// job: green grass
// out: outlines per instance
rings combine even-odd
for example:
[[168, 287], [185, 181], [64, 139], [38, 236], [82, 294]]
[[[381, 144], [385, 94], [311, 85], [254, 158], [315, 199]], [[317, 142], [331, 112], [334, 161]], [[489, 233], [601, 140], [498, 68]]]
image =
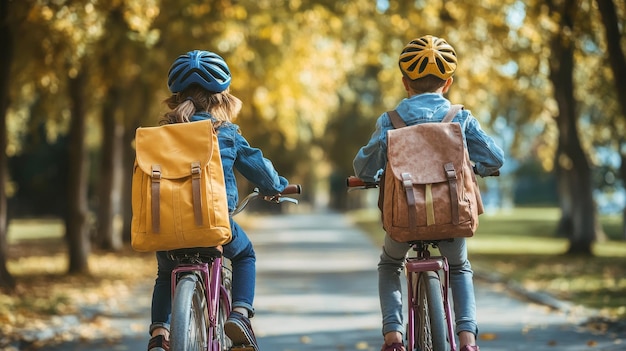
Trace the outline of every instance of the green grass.
[[[468, 249], [473, 266], [478, 271], [492, 271], [507, 279], [521, 284], [529, 290], [546, 292], [575, 304], [599, 310], [606, 316], [626, 319], [626, 241], [617, 239], [621, 237], [621, 218], [617, 216], [601, 216], [600, 221], [608, 239], [595, 243], [593, 247], [594, 257], [564, 255], [568, 247], [568, 239], [554, 236], [559, 216], [559, 210], [555, 208], [519, 208], [509, 211], [492, 212], [481, 216], [479, 229], [475, 236], [468, 240]], [[378, 245], [382, 244], [383, 233], [380, 222], [378, 211], [373, 209], [352, 212], [351, 216], [356, 223], [367, 232]]]
[[20, 240], [39, 239], [52, 239], [61, 238], [63, 235], [65, 230], [63, 221], [59, 219], [15, 219], [10, 221], [8, 229], [7, 239], [9, 244], [13, 244]]

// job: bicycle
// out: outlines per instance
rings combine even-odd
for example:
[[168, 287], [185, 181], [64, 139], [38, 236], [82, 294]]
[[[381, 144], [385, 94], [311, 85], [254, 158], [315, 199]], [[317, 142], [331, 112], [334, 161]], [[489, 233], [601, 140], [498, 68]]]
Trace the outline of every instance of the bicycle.
[[[253, 348], [245, 345], [233, 345], [229, 338], [224, 334], [224, 325], [231, 311], [231, 301], [230, 292], [232, 277], [232, 273], [222, 253], [221, 247], [207, 247], [205, 248], [190, 248], [168, 251], [168, 255], [171, 259], [178, 260], [179, 264], [172, 272], [172, 305], [170, 335], [170, 346], [172, 351], [225, 351], [229, 350], [248, 351], [253, 351]], [[243, 211], [250, 201], [259, 198], [269, 202], [280, 203], [287, 201], [297, 204], [298, 200], [283, 195], [301, 194], [301, 185], [293, 184], [287, 186], [281, 194], [270, 196], [262, 196], [257, 188], [239, 203], [231, 217]]]
[[[439, 242], [445, 240], [430, 240], [426, 241], [414, 241], [408, 242], [415, 254], [406, 258], [405, 269], [407, 283], [408, 313], [408, 321], [406, 331], [407, 350], [432, 351], [456, 351], [453, 323], [448, 291], [449, 285], [449, 267], [447, 259], [442, 256], [432, 256], [429, 247], [436, 248]], [[367, 183], [356, 177], [348, 177], [347, 182], [348, 189], [364, 189], [377, 188], [379, 183]]]

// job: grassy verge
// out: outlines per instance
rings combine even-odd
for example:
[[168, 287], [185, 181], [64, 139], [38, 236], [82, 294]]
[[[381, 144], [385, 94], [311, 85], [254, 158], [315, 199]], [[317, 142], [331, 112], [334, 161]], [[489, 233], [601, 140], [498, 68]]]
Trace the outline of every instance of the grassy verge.
[[[605, 317], [626, 320], [626, 241], [619, 241], [621, 220], [617, 217], [601, 217], [601, 222], [609, 240], [594, 244], [594, 257], [584, 257], [565, 255], [568, 245], [566, 238], [556, 238], [554, 234], [559, 215], [558, 209], [529, 208], [492, 213], [481, 216], [479, 231], [474, 237], [468, 240], [470, 258], [475, 269], [484, 271], [488, 270], [523, 285], [528, 290], [546, 292], [554, 296], [588, 308], [598, 309]], [[374, 241], [380, 244], [383, 234], [377, 210], [362, 210], [353, 212], [351, 216], [358, 225], [368, 232]]]

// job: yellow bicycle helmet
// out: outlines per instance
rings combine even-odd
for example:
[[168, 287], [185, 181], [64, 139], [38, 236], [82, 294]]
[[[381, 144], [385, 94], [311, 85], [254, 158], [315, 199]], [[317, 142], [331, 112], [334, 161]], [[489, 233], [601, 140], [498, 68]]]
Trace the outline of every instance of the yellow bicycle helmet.
[[456, 69], [457, 65], [457, 59], [455, 51], [444, 39], [429, 35], [415, 39], [405, 46], [399, 58], [399, 65], [402, 72], [406, 77], [412, 80], [424, 77], [428, 75], [433, 75], [445, 80], [452, 76]]

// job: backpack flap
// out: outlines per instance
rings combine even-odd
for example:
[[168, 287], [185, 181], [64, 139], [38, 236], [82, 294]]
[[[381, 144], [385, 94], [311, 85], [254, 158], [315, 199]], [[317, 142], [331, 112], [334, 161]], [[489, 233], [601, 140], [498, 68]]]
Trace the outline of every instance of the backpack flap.
[[[198, 162], [201, 169], [205, 167], [211, 159], [213, 145], [210, 141], [214, 132], [211, 120], [205, 120], [196, 122], [171, 124], [155, 127], [143, 127], [136, 130], [136, 144], [137, 164], [145, 174], [152, 174], [154, 165], [167, 165], [167, 167], [161, 167], [161, 178], [172, 179], [177, 179], [189, 176], [192, 163]], [[179, 140], [185, 140], [185, 143], [180, 143]]]
[[[388, 165], [396, 179], [402, 180], [404, 172], [410, 174], [414, 184], [432, 184], [447, 181], [450, 173], [443, 167], [450, 162], [455, 172], [461, 172], [465, 159], [465, 152], [460, 123], [424, 123], [388, 131]], [[432, 165], [442, 165], [436, 167]]]

